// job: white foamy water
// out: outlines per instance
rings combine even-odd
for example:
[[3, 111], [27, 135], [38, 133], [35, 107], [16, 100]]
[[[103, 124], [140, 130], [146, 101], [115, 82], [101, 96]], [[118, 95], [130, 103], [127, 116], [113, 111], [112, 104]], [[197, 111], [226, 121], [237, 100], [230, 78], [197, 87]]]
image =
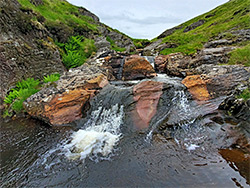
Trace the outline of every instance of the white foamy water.
[[190, 151], [194, 150], [199, 147], [199, 146], [195, 144], [191, 144], [189, 145], [185, 144], [187, 150]]
[[123, 106], [119, 107], [117, 103], [110, 109], [104, 109], [100, 107], [95, 111], [93, 111], [85, 129], [81, 129], [72, 135], [72, 141], [68, 144], [64, 146], [66, 152], [66, 156], [70, 159], [80, 159], [84, 160], [88, 157], [91, 159], [95, 160], [108, 158], [109, 154], [111, 154], [115, 146], [118, 142], [121, 137], [120, 127], [122, 123], [124, 114], [123, 110]]

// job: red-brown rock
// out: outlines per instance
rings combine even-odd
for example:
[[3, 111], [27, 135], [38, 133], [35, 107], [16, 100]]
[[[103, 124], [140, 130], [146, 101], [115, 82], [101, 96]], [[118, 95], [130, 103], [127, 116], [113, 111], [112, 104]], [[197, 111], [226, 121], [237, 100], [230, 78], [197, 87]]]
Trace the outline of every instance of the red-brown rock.
[[148, 127], [151, 120], [154, 115], [156, 114], [158, 102], [161, 95], [162, 95], [163, 83], [159, 82], [151, 81], [144, 81], [135, 86], [133, 89], [134, 100], [136, 101], [136, 107], [134, 111], [133, 112], [133, 119], [137, 129], [143, 129]]
[[57, 86], [54, 88], [48, 88], [44, 89], [27, 99], [24, 103], [25, 110], [32, 116], [36, 118], [40, 119], [51, 125], [60, 125], [70, 123], [81, 118], [85, 107], [88, 103], [90, 99], [94, 96], [96, 92], [105, 86], [109, 83], [106, 76], [98, 71], [93, 73], [93, 68], [88, 68], [90, 67], [86, 66], [82, 70], [76, 69], [63, 75], [59, 81], [57, 82]]
[[206, 100], [210, 99], [210, 95], [207, 89], [206, 82], [206, 80], [202, 79], [201, 75], [195, 75], [191, 76], [187, 76], [182, 82], [188, 89], [189, 91], [192, 95], [194, 99], [203, 101]]
[[155, 65], [157, 70], [161, 73], [165, 73], [166, 72], [165, 68], [166, 69], [167, 62], [169, 57], [168, 55], [158, 55], [160, 56], [156, 56], [155, 59]]
[[126, 58], [123, 69], [123, 80], [133, 80], [137, 79], [150, 78], [156, 76], [155, 70], [154, 69], [150, 63], [145, 59], [137, 55], [133, 55]]
[[49, 120], [50, 124], [55, 125], [66, 124], [81, 118], [82, 116], [82, 109], [83, 107], [94, 94], [95, 90], [84, 90], [80, 89], [78, 90], [73, 90], [66, 92], [62, 94], [58, 94], [48, 103], [44, 105], [44, 111], [43, 113], [45, 117]]

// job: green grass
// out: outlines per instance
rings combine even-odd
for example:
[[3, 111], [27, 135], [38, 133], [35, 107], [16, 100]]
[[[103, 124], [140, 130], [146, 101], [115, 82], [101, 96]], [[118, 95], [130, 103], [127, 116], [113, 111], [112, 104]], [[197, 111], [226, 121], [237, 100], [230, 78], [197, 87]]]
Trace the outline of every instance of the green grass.
[[94, 44], [94, 40], [86, 38], [85, 38], [82, 36], [71, 36], [66, 44], [57, 42], [56, 43], [61, 50], [60, 50], [62, 58], [62, 60], [64, 64], [67, 69], [74, 68], [80, 66], [95, 52], [96, 52], [96, 48]]
[[115, 41], [114, 41], [108, 36], [107, 35], [106, 39], [110, 44], [111, 45], [111, 49], [112, 49], [118, 52], [122, 52], [126, 51], [126, 48], [122, 48], [117, 46], [115, 43]]
[[150, 42], [150, 40], [146, 39], [132, 39], [133, 42], [137, 49], [140, 49], [141, 47], [141, 49], [147, 46]]
[[244, 100], [244, 101], [248, 101], [246, 100], [250, 99], [250, 89], [248, 88], [244, 90], [237, 98], [240, 98]]
[[[209, 12], [188, 21], [181, 25], [183, 29], [178, 29], [172, 34], [163, 38], [163, 43], [175, 44], [178, 47], [165, 49], [159, 53], [164, 55], [176, 52], [181, 52], [188, 55], [193, 54], [198, 50], [202, 48], [204, 43], [208, 42], [212, 38], [216, 37], [221, 34], [231, 29], [243, 29], [250, 28], [250, 0], [232, 0], [220, 6]], [[198, 21], [199, 20], [205, 20], [204, 24], [188, 32], [184, 33], [184, 29], [188, 26]], [[239, 14], [235, 14], [235, 13], [240, 10]], [[154, 39], [151, 41], [155, 41], [158, 39]], [[207, 15], [214, 15], [210, 17]], [[225, 37], [230, 37], [229, 35]]]
[[231, 52], [230, 55], [229, 63], [230, 65], [241, 64], [245, 66], [250, 66], [250, 44], [247, 45], [241, 48], [239, 48]]
[[59, 0], [43, 0], [44, 4], [43, 5], [35, 6], [27, 0], [18, 0], [18, 1], [22, 6], [23, 8], [30, 9], [34, 10], [37, 13], [41, 15], [45, 18], [47, 23], [51, 25], [52, 24], [63, 24], [71, 28], [75, 27], [79, 27], [86, 28], [93, 31], [98, 31], [97, 27], [98, 26], [94, 24], [94, 20], [90, 17], [79, 14], [79, 11], [77, 6], [72, 5], [69, 3], [65, 1]]

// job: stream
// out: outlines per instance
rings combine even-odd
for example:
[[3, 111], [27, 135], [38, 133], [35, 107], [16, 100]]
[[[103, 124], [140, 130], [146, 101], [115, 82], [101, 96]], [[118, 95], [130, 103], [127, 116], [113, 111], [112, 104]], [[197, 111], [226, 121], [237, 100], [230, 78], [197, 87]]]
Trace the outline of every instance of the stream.
[[148, 80], [136, 81], [113, 81], [100, 92], [90, 103], [90, 108], [81, 120], [66, 126], [58, 126], [50, 127], [37, 120], [32, 119], [20, 118], [7, 122], [1, 121], [1, 148], [1, 187], [228, 187], [249, 187], [250, 179], [249, 165], [250, 161], [250, 155], [242, 151], [238, 146], [230, 147], [235, 141], [236, 137], [244, 132], [238, 125], [243, 123], [236, 121], [217, 109], [224, 98], [218, 98], [203, 102], [194, 101], [181, 84], [181, 79], [160, 74], [151, 80], [161, 82], [172, 87], [162, 94], [157, 107], [157, 112], [150, 122], [148, 129], [140, 130], [135, 126], [131, 115], [135, 106], [132, 90], [137, 83]]

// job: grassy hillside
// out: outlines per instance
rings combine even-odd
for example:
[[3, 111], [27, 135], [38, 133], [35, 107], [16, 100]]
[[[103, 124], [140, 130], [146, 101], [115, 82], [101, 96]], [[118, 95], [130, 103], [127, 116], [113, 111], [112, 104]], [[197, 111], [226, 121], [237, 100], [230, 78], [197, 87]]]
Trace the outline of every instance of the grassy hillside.
[[[171, 31], [170, 32], [165, 32], [161, 35], [152, 41], [156, 41], [161, 38], [163, 43], [168, 44], [172, 48], [167, 48], [159, 52], [164, 55], [176, 52], [182, 52], [188, 55], [193, 54], [198, 50], [202, 48], [204, 43], [208, 42], [212, 38], [216, 37], [222, 33], [226, 33], [226, 39], [233, 36], [227, 31], [231, 30], [235, 30], [244, 29], [250, 28], [250, 0], [232, 0], [209, 12], [188, 21], [180, 25]], [[164, 33], [169, 33], [165, 35]], [[201, 25], [197, 27], [197, 25]]]
[[[75, 6], [69, 3], [65, 0], [17, 0], [21, 5], [21, 10], [28, 13], [32, 12], [33, 16], [31, 21], [32, 23], [31, 25], [36, 25], [37, 27], [46, 28], [52, 36], [53, 40], [49, 41], [57, 45], [60, 49], [62, 60], [67, 69], [76, 67], [82, 65], [91, 55], [95, 53], [97, 49], [94, 44], [96, 39], [101, 36], [105, 38], [110, 44], [112, 50], [119, 51], [126, 51], [126, 47], [130, 45], [133, 50], [133, 42], [131, 38], [120, 32], [116, 30], [111, 28], [100, 22], [98, 17], [84, 8]], [[32, 28], [29, 23], [27, 26], [27, 30], [32, 29]], [[31, 20], [27, 20], [28, 24]]]
[[[43, 4], [36, 6], [33, 4], [28, 0], [18, 0], [18, 1], [22, 6], [22, 7], [27, 9], [31, 9], [45, 18], [45, 24], [48, 26], [53, 24], [55, 25], [59, 24], [63, 24], [69, 27], [69, 29], [73, 29], [73, 27], [80, 27], [85, 30], [88, 30], [97, 31], [97, 26], [98, 25], [94, 24], [94, 20], [90, 17], [89, 16], [81, 15], [79, 11], [79, 8], [73, 5], [72, 5], [66, 1], [58, 0], [43, 0]], [[38, 18], [34, 18], [35, 21]]]

